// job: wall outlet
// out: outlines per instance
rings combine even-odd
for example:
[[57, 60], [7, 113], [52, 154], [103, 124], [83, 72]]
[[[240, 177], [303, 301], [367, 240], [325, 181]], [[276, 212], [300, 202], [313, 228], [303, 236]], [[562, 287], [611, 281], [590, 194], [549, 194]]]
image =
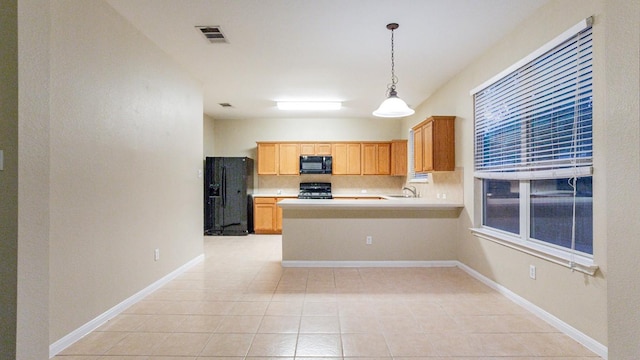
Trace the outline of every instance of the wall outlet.
[[160, 251], [159, 249], [155, 249], [154, 252], [154, 261], [158, 261], [160, 257]]
[[371, 245], [372, 243], [372, 236], [366, 236], [366, 243], [367, 245]]
[[530, 278], [535, 280], [536, 278], [536, 267], [534, 265], [530, 265], [529, 270], [529, 276]]

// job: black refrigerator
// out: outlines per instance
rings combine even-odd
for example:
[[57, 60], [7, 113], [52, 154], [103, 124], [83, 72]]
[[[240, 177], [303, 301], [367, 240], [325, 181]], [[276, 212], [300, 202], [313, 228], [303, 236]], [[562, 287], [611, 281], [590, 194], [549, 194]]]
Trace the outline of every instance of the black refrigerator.
[[252, 198], [254, 161], [250, 158], [244, 157], [206, 157], [205, 162], [204, 197], [204, 235], [246, 235], [253, 232], [253, 209]]

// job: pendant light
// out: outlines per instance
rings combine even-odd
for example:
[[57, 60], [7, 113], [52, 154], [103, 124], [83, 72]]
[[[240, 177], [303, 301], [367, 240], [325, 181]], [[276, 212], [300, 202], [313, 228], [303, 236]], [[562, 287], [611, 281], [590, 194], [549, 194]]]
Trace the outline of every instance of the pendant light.
[[386, 26], [387, 29], [391, 30], [391, 78], [392, 82], [388, 85], [387, 92], [387, 99], [383, 101], [379, 108], [373, 112], [373, 116], [392, 118], [409, 116], [415, 113], [414, 109], [409, 108], [405, 102], [397, 96], [396, 86], [397, 82], [397, 77], [395, 76], [394, 49], [394, 30], [400, 26], [396, 23], [391, 23]]

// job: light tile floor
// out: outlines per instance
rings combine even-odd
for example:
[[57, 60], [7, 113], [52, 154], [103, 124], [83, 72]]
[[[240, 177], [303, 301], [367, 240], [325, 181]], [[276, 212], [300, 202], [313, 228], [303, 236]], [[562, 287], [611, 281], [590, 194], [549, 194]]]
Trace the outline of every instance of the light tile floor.
[[598, 359], [595, 354], [457, 268], [281, 268], [281, 236], [250, 235], [243, 237], [204, 237], [205, 260], [63, 351], [55, 360], [151, 360], [229, 360], [277, 358], [281, 360], [312, 358], [307, 360], [361, 358], [417, 360], [422, 359]]

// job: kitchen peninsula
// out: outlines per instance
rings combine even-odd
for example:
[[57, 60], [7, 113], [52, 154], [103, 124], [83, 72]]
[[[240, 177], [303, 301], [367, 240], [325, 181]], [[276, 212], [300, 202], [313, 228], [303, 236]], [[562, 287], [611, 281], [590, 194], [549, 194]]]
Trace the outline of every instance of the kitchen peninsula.
[[282, 252], [283, 266], [394, 266], [405, 265], [418, 266], [441, 265], [455, 259], [455, 234], [457, 230], [457, 220], [464, 205], [455, 203], [435, 202], [420, 198], [401, 198], [382, 196], [381, 198], [352, 200], [348, 199], [319, 200], [291, 199], [282, 200], [278, 204], [283, 210]]

